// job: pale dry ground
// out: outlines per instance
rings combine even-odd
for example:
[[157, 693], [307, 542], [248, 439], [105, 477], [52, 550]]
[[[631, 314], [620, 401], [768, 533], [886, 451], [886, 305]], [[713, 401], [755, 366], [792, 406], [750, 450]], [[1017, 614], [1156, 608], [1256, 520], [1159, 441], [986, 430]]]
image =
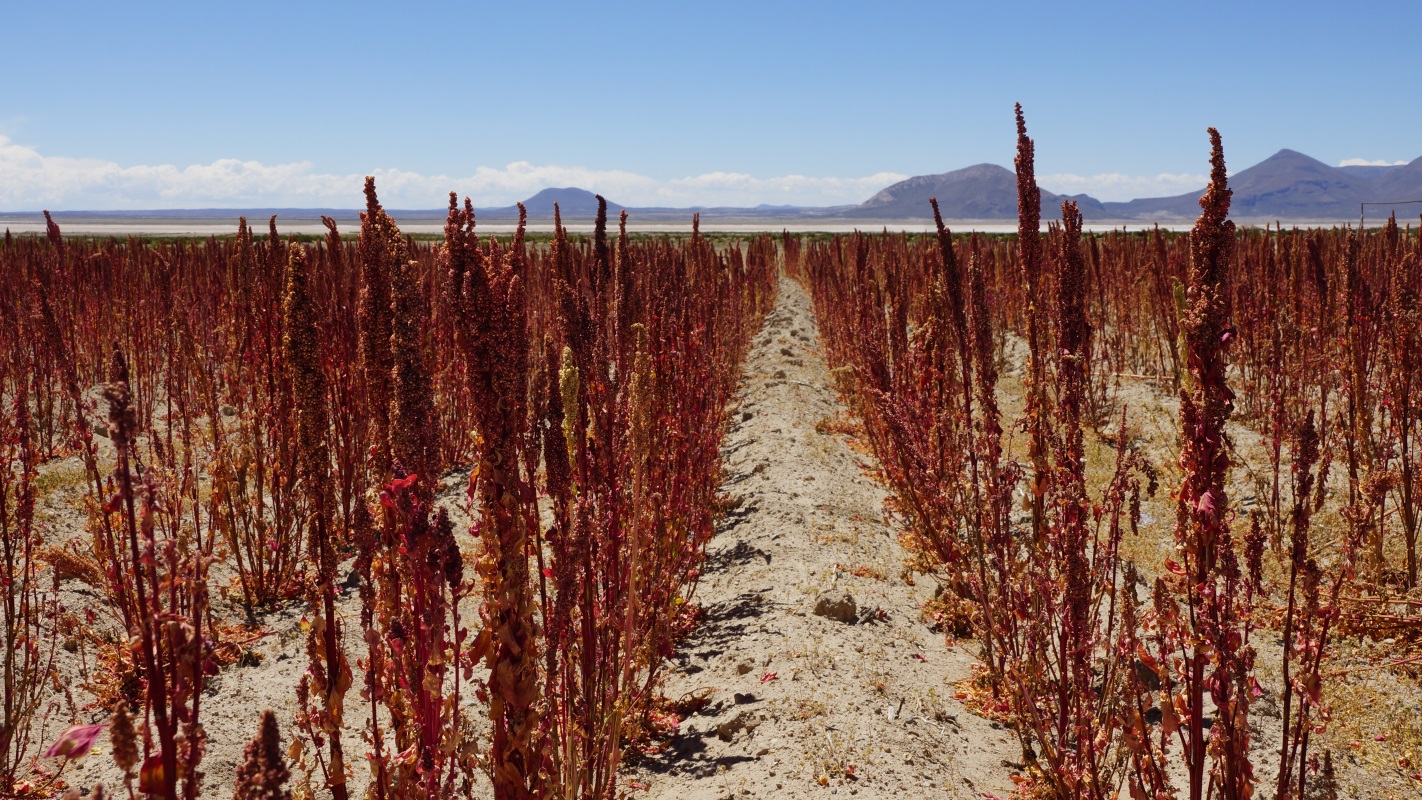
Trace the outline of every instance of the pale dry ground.
[[[1006, 795], [1012, 788], [1008, 763], [1021, 757], [1015, 734], [970, 713], [954, 697], [954, 683], [970, 676], [970, 658], [927, 627], [918, 608], [935, 586], [921, 575], [913, 587], [901, 580], [905, 553], [882, 515], [883, 488], [864, 474], [867, 457], [852, 450], [842, 435], [816, 433], [816, 423], [842, 413], [817, 344], [817, 329], [809, 300], [800, 285], [782, 278], [778, 303], [749, 354], [735, 423], [724, 445], [727, 490], [739, 503], [709, 547], [707, 567], [695, 597], [707, 617], [683, 644], [666, 685], [669, 698], [704, 692], [710, 705], [685, 719], [664, 754], [646, 759], [627, 775], [648, 789], [632, 797], [701, 800], [741, 797], [982, 797], [983, 791]], [[850, 593], [862, 615], [878, 608], [883, 617], [850, 624], [813, 613], [822, 592]]]

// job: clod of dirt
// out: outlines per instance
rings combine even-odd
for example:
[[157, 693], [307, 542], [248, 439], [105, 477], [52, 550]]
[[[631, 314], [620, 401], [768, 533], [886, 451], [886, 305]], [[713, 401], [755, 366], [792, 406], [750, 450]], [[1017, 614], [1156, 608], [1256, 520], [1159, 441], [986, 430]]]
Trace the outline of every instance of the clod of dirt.
[[744, 660], [739, 663], [736, 668], [738, 674], [743, 675], [749, 673], [754, 670], [754, 663], [749, 660]]
[[788, 376], [784, 369], [778, 370], [774, 373], [774, 378], [779, 379], [784, 379]]
[[751, 732], [759, 725], [759, 721], [753, 713], [742, 711], [727, 721], [717, 724], [716, 729], [717, 736], [723, 741], [731, 741], [739, 731]]
[[780, 349], [781, 355], [788, 356], [794, 356], [794, 351], [789, 347], [784, 347]]
[[745, 422], [750, 421], [754, 416], [753, 412], [749, 411], [744, 411], [741, 416], [742, 421]]
[[220, 409], [221, 415], [225, 417], [231, 417], [235, 416], [237, 412], [234, 406], [228, 405], [222, 405]]
[[94, 423], [91, 427], [92, 433], [95, 435], [106, 438], [110, 435], [107, 426], [102, 423]]
[[857, 604], [853, 596], [847, 592], [841, 591], [830, 591], [821, 594], [817, 599], [814, 611], [816, 615], [851, 624], [857, 620], [858, 613]]

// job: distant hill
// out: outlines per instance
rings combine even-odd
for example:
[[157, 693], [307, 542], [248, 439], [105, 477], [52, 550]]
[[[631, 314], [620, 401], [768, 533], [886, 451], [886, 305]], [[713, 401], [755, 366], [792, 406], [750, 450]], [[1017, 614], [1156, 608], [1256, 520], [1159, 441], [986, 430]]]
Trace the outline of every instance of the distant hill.
[[[531, 218], [552, 217], [555, 203], [564, 217], [595, 217], [598, 209], [597, 197], [593, 192], [578, 188], [545, 188], [523, 202]], [[624, 207], [608, 200], [608, 213], [610, 218], [615, 218]]]
[[[1383, 196], [1375, 199], [1391, 201], [1410, 200], [1422, 200], [1422, 156], [1405, 165], [1383, 168], [1387, 170], [1374, 180], [1374, 191]], [[1422, 207], [1414, 205], [1408, 207], [1409, 216], [1415, 216]]]
[[[597, 195], [593, 192], [577, 187], [544, 189], [523, 201], [530, 222], [552, 222], [555, 202], [564, 222], [590, 222], [595, 219], [597, 211]], [[476, 218], [485, 221], [497, 221], [515, 220], [518, 216], [517, 204], [503, 207], [476, 208]], [[608, 200], [608, 219], [614, 222], [624, 207]]]
[[[930, 198], [937, 198], [944, 219], [981, 220], [1015, 219], [1018, 213], [1016, 179], [1014, 172], [998, 165], [983, 163], [943, 174], [912, 177], [888, 187], [853, 209], [849, 216], [879, 219], [927, 219], [932, 217]], [[1100, 218], [1105, 212], [1100, 202], [1086, 195], [1062, 196], [1043, 189], [1041, 193], [1042, 214], [1048, 218], [1059, 215], [1062, 199], [1076, 199], [1082, 214]]]
[[[1385, 166], [1333, 167], [1297, 151], [1283, 149], [1260, 163], [1231, 175], [1228, 181], [1232, 189], [1231, 216], [1237, 219], [1328, 221], [1357, 220], [1362, 202], [1422, 200], [1422, 157], [1406, 165]], [[1110, 202], [1102, 204], [1109, 219], [1151, 221], [1176, 221], [1194, 219], [1199, 213], [1198, 198], [1204, 190], [1200, 190], [1172, 197], [1140, 199], [1122, 203]], [[1398, 205], [1395, 210], [1402, 219], [1422, 212], [1422, 205]], [[1368, 206], [1368, 218], [1383, 217], [1395, 209], [1388, 206]]]
[[[1406, 165], [1335, 167], [1286, 148], [1262, 162], [1229, 176], [1233, 193], [1231, 216], [1243, 220], [1345, 221], [1358, 219], [1360, 202], [1422, 200], [1422, 157]], [[946, 173], [913, 177], [892, 185], [845, 213], [845, 217], [890, 220], [930, 218], [929, 198], [937, 197], [945, 219], [1010, 221], [1018, 216], [1015, 173], [994, 164], [981, 164]], [[1170, 197], [1137, 199], [1127, 202], [1101, 202], [1087, 195], [1061, 196], [1042, 188], [1042, 218], [1057, 218], [1062, 200], [1075, 199], [1084, 216], [1091, 221], [1179, 222], [1193, 220], [1200, 214], [1198, 199], [1205, 189]], [[1401, 218], [1422, 213], [1422, 205], [1400, 205], [1395, 208]], [[1368, 206], [1368, 218], [1382, 218], [1394, 209], [1387, 206]]]

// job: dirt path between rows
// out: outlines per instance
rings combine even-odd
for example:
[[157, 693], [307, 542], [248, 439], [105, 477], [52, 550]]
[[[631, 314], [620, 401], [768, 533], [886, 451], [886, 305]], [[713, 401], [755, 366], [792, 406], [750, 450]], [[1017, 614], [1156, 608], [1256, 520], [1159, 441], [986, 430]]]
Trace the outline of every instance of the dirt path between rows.
[[1011, 765], [1021, 752], [1011, 731], [967, 712], [955, 698], [955, 683], [969, 676], [971, 659], [923, 624], [918, 605], [932, 594], [934, 583], [921, 577], [911, 587], [901, 578], [905, 553], [882, 515], [883, 488], [864, 474], [865, 456], [851, 449], [844, 435], [816, 432], [816, 424], [841, 412], [819, 347], [811, 303], [800, 285], [782, 278], [778, 303], [749, 352], [734, 424], [723, 447], [727, 492], [740, 504], [727, 514], [708, 550], [707, 565], [695, 598], [707, 613], [670, 666], [665, 693], [671, 698], [704, 696], [708, 705], [685, 719], [666, 751], [635, 766], [627, 778], [646, 789], [632, 797], [679, 799], [852, 795], [875, 798], [972, 797], [1011, 792]]

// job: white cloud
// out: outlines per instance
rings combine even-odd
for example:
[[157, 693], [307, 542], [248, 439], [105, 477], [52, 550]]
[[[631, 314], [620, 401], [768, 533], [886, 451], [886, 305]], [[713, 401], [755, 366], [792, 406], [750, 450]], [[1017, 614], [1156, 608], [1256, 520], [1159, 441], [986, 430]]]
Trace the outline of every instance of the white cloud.
[[1202, 189], [1208, 184], [1208, 175], [1162, 173], [1155, 175], [1129, 175], [1117, 173], [1103, 173], [1091, 175], [1080, 175], [1067, 173], [1038, 176], [1039, 185], [1055, 193], [1072, 195], [1085, 193], [1101, 201], [1128, 201], [1133, 199], [1172, 196]]
[[[82, 210], [226, 207], [320, 207], [353, 208], [362, 205], [361, 189], [365, 173], [340, 175], [320, 172], [308, 161], [272, 165], [230, 158], [180, 167], [171, 164], [123, 166], [111, 161], [45, 155], [0, 135], [0, 210], [35, 210], [40, 208]], [[628, 171], [532, 164], [521, 160], [499, 168], [480, 166], [470, 176], [429, 175], [397, 169], [373, 169], [383, 204], [393, 208], [439, 208], [452, 190], [482, 206], [508, 205], [549, 187], [576, 186], [596, 191], [619, 203], [636, 206], [736, 205], [777, 204], [826, 205], [857, 203], [904, 176], [886, 172], [860, 178], [790, 176], [761, 178], [739, 173], [716, 172], [664, 181]]]
[[1347, 166], [1400, 166], [1409, 163], [1405, 161], [1370, 160], [1361, 158], [1349, 158], [1341, 161], [1338, 166], [1342, 167]]

